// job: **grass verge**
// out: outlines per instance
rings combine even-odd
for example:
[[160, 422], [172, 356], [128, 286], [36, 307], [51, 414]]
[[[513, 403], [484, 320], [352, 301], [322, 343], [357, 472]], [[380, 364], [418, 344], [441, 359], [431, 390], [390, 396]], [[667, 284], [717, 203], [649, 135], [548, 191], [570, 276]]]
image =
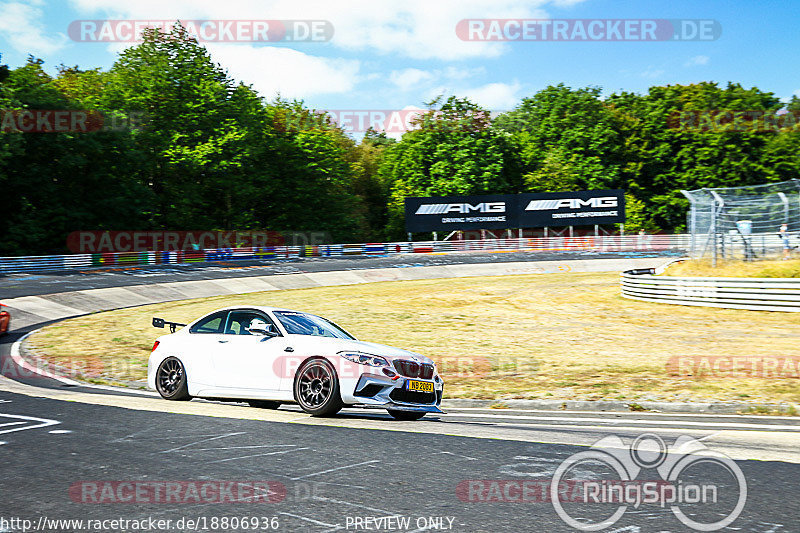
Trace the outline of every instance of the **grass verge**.
[[787, 261], [779, 260], [753, 261], [718, 261], [717, 266], [713, 267], [710, 260], [687, 260], [669, 266], [663, 274], [668, 276], [690, 277], [694, 276], [707, 277], [752, 277], [775, 278], [800, 278], [800, 260], [792, 259]]

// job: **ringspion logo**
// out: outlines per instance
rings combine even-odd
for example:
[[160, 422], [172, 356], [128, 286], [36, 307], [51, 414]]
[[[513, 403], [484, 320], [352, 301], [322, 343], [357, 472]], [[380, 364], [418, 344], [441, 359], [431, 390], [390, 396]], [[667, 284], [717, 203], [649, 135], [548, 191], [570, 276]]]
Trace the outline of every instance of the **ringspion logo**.
[[[726, 527], [737, 519], [744, 507], [747, 499], [747, 484], [742, 471], [730, 457], [710, 449], [697, 439], [687, 436], [680, 436], [669, 446], [656, 434], [641, 434], [629, 446], [617, 435], [606, 436], [588, 449], [571, 455], [556, 468], [550, 486], [550, 500], [557, 514], [566, 524], [580, 531], [598, 531], [613, 526], [631, 508], [637, 510], [643, 505], [656, 505], [669, 509], [682, 524], [696, 531], [715, 531]], [[606, 511], [587, 514], [585, 508], [571, 506], [558, 495], [564, 481], [581, 480], [582, 493], [581, 502], [603, 504]], [[661, 483], [635, 483], [644, 471], [656, 471]]]

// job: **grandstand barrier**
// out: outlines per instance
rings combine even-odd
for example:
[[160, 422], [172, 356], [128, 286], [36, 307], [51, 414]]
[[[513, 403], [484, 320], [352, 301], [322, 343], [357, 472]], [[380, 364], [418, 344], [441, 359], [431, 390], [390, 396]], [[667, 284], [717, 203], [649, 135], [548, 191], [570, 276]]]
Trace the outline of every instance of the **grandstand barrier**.
[[523, 238], [468, 240], [316, 245], [310, 246], [279, 246], [231, 248], [182, 251], [151, 251], [41, 256], [0, 257], [0, 274], [53, 272], [83, 270], [102, 268], [117, 268], [122, 269], [147, 265], [218, 263], [233, 263], [240, 261], [294, 259], [304, 257], [334, 258], [345, 256], [364, 256], [377, 257], [398, 254], [420, 254], [470, 252], [504, 252], [523, 251], [536, 252], [583, 251], [599, 253], [666, 252], [683, 253], [690, 243], [687, 235], [677, 234], [673, 235], [618, 235], [571, 237]]

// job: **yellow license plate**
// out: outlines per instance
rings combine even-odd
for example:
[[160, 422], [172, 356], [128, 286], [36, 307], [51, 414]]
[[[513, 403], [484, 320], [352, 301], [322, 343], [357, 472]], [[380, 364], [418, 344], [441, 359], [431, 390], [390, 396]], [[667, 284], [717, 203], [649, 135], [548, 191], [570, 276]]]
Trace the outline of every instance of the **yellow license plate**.
[[407, 383], [407, 390], [415, 391], [428, 392], [434, 392], [434, 384], [431, 382], [417, 381], [413, 380], [409, 380]]

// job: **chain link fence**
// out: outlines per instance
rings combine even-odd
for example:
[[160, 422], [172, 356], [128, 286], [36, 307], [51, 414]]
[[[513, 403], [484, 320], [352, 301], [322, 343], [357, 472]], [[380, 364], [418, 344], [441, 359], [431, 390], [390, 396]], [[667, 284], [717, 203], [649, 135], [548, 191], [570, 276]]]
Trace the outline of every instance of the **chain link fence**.
[[[687, 226], [690, 237], [689, 253], [692, 258], [710, 258], [714, 267], [719, 259], [733, 259], [752, 260], [774, 258], [781, 254], [788, 240], [789, 248], [797, 248], [800, 231], [800, 179], [759, 185], [722, 188], [706, 188], [682, 192], [692, 203], [687, 218]], [[786, 224], [786, 238], [780, 234], [782, 224]]]

